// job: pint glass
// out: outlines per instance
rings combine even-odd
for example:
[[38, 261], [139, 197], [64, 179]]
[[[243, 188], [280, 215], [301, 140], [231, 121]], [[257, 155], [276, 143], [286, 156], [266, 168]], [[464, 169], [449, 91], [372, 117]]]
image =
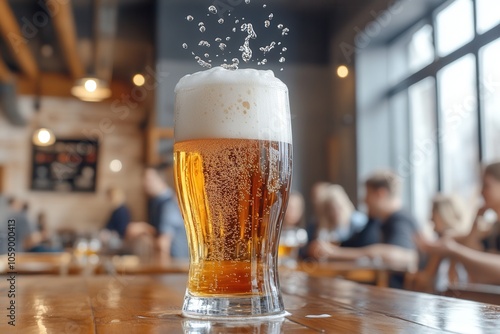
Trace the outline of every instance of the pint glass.
[[176, 188], [187, 232], [190, 255], [189, 279], [183, 307], [183, 316], [205, 319], [229, 319], [279, 317], [285, 313], [279, 287], [277, 264], [277, 253], [282, 220], [287, 204], [292, 172], [292, 140], [287, 87], [271, 71], [243, 70], [227, 70], [220, 67], [183, 77], [176, 86], [175, 117], [175, 136], [174, 153]]

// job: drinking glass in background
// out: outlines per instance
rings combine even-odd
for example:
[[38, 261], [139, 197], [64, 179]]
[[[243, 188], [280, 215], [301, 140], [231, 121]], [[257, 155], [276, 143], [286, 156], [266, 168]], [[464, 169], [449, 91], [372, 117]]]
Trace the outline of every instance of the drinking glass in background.
[[221, 68], [216, 68], [187, 76], [180, 80], [176, 88], [174, 158], [176, 185], [180, 207], [185, 221], [190, 253], [189, 279], [183, 307], [183, 316], [203, 319], [240, 319], [283, 316], [285, 312], [279, 288], [277, 268], [277, 255], [280, 231], [289, 193], [292, 170], [292, 140], [287, 87], [271, 71], [243, 70], [228, 70]]

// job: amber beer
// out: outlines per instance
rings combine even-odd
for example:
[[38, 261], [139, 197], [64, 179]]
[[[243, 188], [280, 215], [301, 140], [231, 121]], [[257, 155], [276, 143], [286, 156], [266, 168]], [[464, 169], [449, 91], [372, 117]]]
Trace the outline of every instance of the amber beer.
[[190, 266], [188, 286], [182, 314], [190, 317], [211, 318], [216, 317], [231, 318], [282, 315], [284, 311], [280, 293], [276, 265], [281, 224], [288, 199], [292, 170], [292, 149], [287, 87], [269, 71], [244, 70], [230, 71], [220, 68], [198, 73], [181, 79], [176, 88], [176, 117], [174, 155], [176, 184], [180, 206], [185, 222], [190, 252]]

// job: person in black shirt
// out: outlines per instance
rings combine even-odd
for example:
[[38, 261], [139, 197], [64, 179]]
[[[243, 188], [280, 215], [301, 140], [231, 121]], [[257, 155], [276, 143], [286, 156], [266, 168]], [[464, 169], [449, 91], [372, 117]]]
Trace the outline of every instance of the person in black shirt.
[[107, 190], [107, 195], [113, 207], [113, 210], [111, 214], [105, 227], [108, 230], [117, 232], [122, 240], [125, 236], [127, 227], [130, 222], [131, 218], [130, 212], [126, 205], [125, 200], [125, 195], [123, 191], [119, 188], [111, 188]]
[[[418, 260], [418, 255], [415, 249], [414, 237], [418, 230], [416, 221], [410, 214], [403, 210], [400, 195], [400, 181], [397, 175], [390, 171], [381, 171], [373, 174], [365, 182], [366, 193], [365, 202], [372, 218], [362, 231], [343, 243], [343, 247], [348, 245], [356, 238], [368, 245], [358, 248], [339, 247], [319, 240], [312, 243], [309, 249], [309, 253], [313, 258], [322, 259], [354, 260], [364, 257], [378, 260], [392, 267], [407, 268], [414, 268]], [[393, 276], [390, 281], [390, 286], [399, 288], [403, 285], [401, 276]]]

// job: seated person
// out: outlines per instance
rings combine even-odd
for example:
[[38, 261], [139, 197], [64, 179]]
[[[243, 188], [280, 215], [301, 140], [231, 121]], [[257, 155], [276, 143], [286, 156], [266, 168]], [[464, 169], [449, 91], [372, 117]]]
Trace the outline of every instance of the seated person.
[[[328, 242], [317, 240], [312, 243], [309, 248], [309, 254], [318, 259], [356, 260], [365, 257], [382, 261], [387, 265], [406, 268], [415, 268], [418, 257], [413, 239], [417, 231], [417, 224], [414, 218], [403, 210], [400, 195], [400, 180], [392, 171], [381, 171], [375, 173], [366, 180], [365, 185], [366, 191], [365, 202], [369, 211], [380, 222], [365, 225], [365, 229], [369, 228], [371, 234], [376, 236], [377, 243], [359, 248], [338, 247]], [[403, 276], [392, 275], [389, 286], [403, 288]]]
[[281, 263], [295, 264], [299, 249], [307, 243], [307, 232], [302, 227], [304, 215], [305, 207], [304, 199], [301, 193], [293, 191], [290, 194], [287, 208], [284, 215], [282, 229], [280, 237], [279, 248], [278, 254], [280, 258]]
[[444, 237], [436, 241], [429, 241], [422, 238], [418, 238], [419, 249], [425, 253], [438, 255], [444, 257], [448, 257], [462, 264], [468, 272], [470, 282], [476, 283], [500, 285], [500, 254], [495, 254], [479, 251], [460, 244], [453, 238]]
[[183, 219], [178, 204], [175, 192], [169, 185], [168, 180], [170, 175], [170, 184], [173, 184], [173, 171], [170, 165], [161, 165], [156, 168], [147, 168], [144, 175], [144, 184], [146, 193], [150, 197], [149, 216], [149, 223], [141, 222], [135, 222], [128, 225], [126, 235], [129, 240], [140, 237], [142, 235], [150, 235], [156, 237], [156, 244], [162, 255], [166, 255], [174, 258], [187, 259], [189, 255], [186, 232]]
[[[438, 238], [451, 237], [461, 237], [467, 235], [471, 229], [470, 219], [468, 219], [465, 210], [465, 206], [459, 198], [455, 196], [449, 196], [438, 194], [433, 198], [432, 213], [431, 219], [434, 224], [434, 230]], [[449, 282], [463, 282], [467, 281], [467, 274], [462, 265], [448, 259], [444, 259], [433, 253], [427, 260], [425, 268], [417, 273], [413, 280], [411, 288], [413, 290], [425, 292], [442, 292], [447, 290]]]
[[[500, 216], [500, 161], [489, 165], [484, 169], [483, 178], [482, 194], [484, 201], [484, 205], [479, 211], [469, 234], [465, 237], [451, 237], [443, 238], [437, 241], [429, 241], [422, 237], [417, 238], [418, 243], [420, 250], [428, 254], [448, 257], [462, 264], [466, 269], [471, 282], [490, 284], [500, 284], [500, 255], [496, 254], [490, 254], [483, 252], [496, 253], [500, 253], [500, 229], [498, 220]], [[496, 214], [497, 222], [492, 224], [485, 222], [484, 215], [487, 210], [493, 210]]]
[[125, 195], [122, 189], [118, 188], [110, 188], [107, 192], [108, 198], [113, 208], [112, 212], [105, 227], [108, 231], [116, 231], [122, 240], [125, 236], [127, 227], [130, 222], [130, 214], [129, 210], [126, 205], [125, 200]]
[[317, 219], [317, 238], [323, 240], [335, 243], [340, 243], [347, 240], [364, 228], [368, 220], [365, 214], [357, 211], [342, 187], [336, 184], [332, 184], [325, 189], [321, 204], [321, 208], [320, 215]]
[[3, 223], [0, 226], [0, 254], [4, 254], [7, 253], [8, 247], [8, 235], [9, 229], [8, 224], [8, 220], [11, 220], [15, 222], [16, 243], [15, 248], [16, 252], [22, 252], [29, 251], [40, 243], [41, 239], [41, 235], [36, 231], [34, 226], [29, 219], [27, 213], [24, 209], [26, 206], [24, 202], [14, 198], [9, 199], [8, 203], [0, 193], [0, 217]]

